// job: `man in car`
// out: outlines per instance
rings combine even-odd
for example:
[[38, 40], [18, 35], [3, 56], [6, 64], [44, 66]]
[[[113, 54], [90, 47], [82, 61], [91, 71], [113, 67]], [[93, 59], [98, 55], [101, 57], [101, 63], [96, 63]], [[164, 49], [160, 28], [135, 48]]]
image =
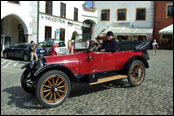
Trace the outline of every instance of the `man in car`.
[[57, 42], [55, 41], [54, 45], [52, 47], [50, 52], [50, 56], [58, 56], [59, 55], [59, 51], [58, 46], [59, 48], [59, 42]]
[[100, 51], [103, 52], [115, 52], [116, 51], [118, 46], [117, 47], [117, 43], [113, 37], [114, 37], [114, 35], [112, 31], [108, 31], [106, 35], [107, 39], [108, 40], [103, 41], [103, 43]]
[[34, 56], [38, 62], [38, 57], [36, 53], [36, 46], [34, 45], [34, 41], [31, 41], [31, 52], [30, 50], [31, 57], [31, 61], [33, 61]]

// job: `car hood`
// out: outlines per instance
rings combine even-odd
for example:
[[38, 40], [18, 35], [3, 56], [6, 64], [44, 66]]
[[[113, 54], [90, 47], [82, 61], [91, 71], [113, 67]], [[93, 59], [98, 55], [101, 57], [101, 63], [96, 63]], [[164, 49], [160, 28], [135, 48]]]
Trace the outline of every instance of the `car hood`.
[[45, 58], [47, 65], [52, 64], [57, 64], [62, 65], [68, 68], [74, 73], [78, 73], [79, 71], [79, 60], [77, 56], [77, 54], [69, 54], [67, 55], [52, 56], [46, 56]]

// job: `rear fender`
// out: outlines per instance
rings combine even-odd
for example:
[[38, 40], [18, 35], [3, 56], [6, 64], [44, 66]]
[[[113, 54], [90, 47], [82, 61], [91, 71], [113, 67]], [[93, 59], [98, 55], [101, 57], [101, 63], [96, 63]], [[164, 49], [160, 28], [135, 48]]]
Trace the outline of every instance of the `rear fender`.
[[134, 56], [130, 58], [125, 64], [121, 70], [122, 70], [124, 74], [126, 73], [127, 75], [129, 67], [134, 60], [138, 60], [142, 61], [142, 62], [145, 66], [145, 68], [149, 68], [149, 64], [146, 59], [142, 56]]

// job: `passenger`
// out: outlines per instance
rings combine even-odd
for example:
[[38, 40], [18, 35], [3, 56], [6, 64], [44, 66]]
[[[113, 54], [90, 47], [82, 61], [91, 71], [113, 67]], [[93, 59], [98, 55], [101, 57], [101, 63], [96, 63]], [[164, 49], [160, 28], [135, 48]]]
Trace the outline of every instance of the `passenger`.
[[85, 44], [85, 47], [88, 48], [89, 48], [89, 40], [87, 40]]
[[74, 54], [74, 48], [75, 44], [74, 46], [74, 40], [72, 40], [71, 43], [69, 51], [69, 54]]
[[59, 47], [58, 49], [59, 45], [59, 42], [55, 42], [54, 45], [54, 47], [53, 45], [50, 52], [50, 56], [58, 56], [59, 54]]
[[103, 39], [98, 37], [98, 38], [95, 39], [98, 40], [94, 42], [96, 43], [95, 51], [100, 50], [103, 44]]
[[105, 42], [104, 40], [100, 51], [103, 52], [115, 52], [116, 51], [118, 46], [117, 47], [117, 43], [113, 37], [114, 37], [114, 35], [112, 31], [108, 31], [106, 35], [107, 39]]

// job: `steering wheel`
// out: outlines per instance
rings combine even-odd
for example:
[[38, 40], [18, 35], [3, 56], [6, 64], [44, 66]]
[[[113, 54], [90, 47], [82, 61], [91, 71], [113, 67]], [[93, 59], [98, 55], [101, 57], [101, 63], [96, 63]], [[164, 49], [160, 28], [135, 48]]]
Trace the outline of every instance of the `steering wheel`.
[[99, 50], [95, 48], [98, 48], [99, 44], [96, 40], [96, 42], [92, 41], [91, 40], [89, 50], [92, 51], [97, 51]]

